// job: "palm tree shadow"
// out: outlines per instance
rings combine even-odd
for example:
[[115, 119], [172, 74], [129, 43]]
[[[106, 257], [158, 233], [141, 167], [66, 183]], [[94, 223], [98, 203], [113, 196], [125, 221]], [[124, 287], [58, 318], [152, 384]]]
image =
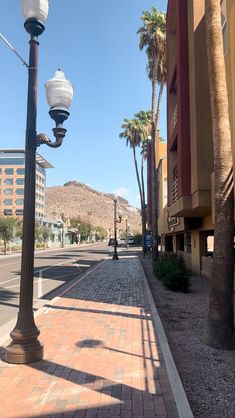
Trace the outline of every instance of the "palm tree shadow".
[[9, 300], [18, 298], [18, 296], [17, 292], [16, 292], [3, 288], [4, 287], [0, 287], [0, 305], [3, 302], [9, 301]]

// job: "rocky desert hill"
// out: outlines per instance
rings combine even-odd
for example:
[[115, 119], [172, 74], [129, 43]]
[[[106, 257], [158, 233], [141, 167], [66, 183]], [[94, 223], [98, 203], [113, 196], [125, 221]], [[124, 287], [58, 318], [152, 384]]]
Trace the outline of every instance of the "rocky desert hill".
[[[108, 231], [113, 231], [114, 215], [113, 194], [107, 194], [99, 192], [91, 188], [84, 184], [75, 181], [71, 181], [61, 186], [48, 187], [46, 190], [46, 217], [52, 219], [60, 219], [62, 212], [66, 218], [70, 218], [80, 216], [83, 220], [87, 220], [94, 226], [102, 226]], [[127, 200], [119, 196], [118, 195], [117, 204], [117, 211], [120, 210], [123, 216], [127, 216], [131, 232], [140, 231], [140, 224], [141, 220], [140, 215], [140, 210], [130, 205]], [[121, 224], [117, 224], [119, 230], [125, 230], [125, 220]]]

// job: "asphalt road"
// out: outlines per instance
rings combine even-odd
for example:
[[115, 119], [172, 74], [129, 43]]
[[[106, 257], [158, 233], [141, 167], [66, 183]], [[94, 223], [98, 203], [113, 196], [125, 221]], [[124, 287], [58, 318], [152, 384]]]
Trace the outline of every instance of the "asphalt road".
[[[98, 245], [62, 248], [58, 249], [41, 251], [35, 253], [34, 270], [34, 311], [43, 305], [46, 301], [51, 299], [56, 296], [58, 289], [77, 278], [89, 268], [99, 261], [107, 257], [112, 255], [113, 248], [106, 244], [102, 245]], [[20, 283], [20, 273], [21, 257], [13, 255], [6, 257], [0, 255], [0, 327], [17, 316], [19, 299]]]

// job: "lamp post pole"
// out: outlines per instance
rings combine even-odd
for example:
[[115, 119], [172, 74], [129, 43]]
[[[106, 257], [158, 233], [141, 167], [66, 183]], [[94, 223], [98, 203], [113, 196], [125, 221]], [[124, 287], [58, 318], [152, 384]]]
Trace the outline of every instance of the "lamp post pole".
[[37, 97], [38, 54], [38, 45], [39, 47], [38, 36], [44, 31], [44, 26], [39, 22], [29, 19], [25, 24], [25, 29], [31, 35], [30, 44], [28, 78], [27, 120], [26, 125], [25, 165], [25, 184], [23, 224], [23, 237], [21, 267], [20, 296], [18, 317], [16, 325], [10, 334], [12, 341], [6, 350], [5, 356], [7, 361], [11, 363], [24, 363], [33, 362], [39, 360], [43, 357], [43, 345], [39, 342], [38, 337], [40, 333], [34, 322], [33, 309], [33, 289], [34, 255], [34, 236], [35, 214], [35, 182], [36, 160], [37, 137], [36, 133]]
[[127, 250], [129, 247], [129, 233], [128, 222], [128, 218], [126, 218], [126, 244]]
[[64, 248], [64, 226], [62, 226], [61, 235], [61, 248]]
[[[36, 129], [37, 105], [38, 50], [38, 36], [42, 34], [44, 30], [43, 22], [47, 17], [49, 6], [49, 0], [42, 2], [38, 0], [33, 0], [29, 2], [26, 0], [22, 0], [22, 7], [23, 13], [26, 19], [24, 26], [30, 37], [29, 64], [27, 65], [28, 69], [28, 88], [25, 157], [24, 203], [23, 224], [23, 237], [21, 263], [21, 272], [20, 291], [19, 310], [16, 324], [10, 335], [12, 340], [5, 350], [5, 360], [10, 363], [19, 364], [31, 363], [43, 359], [43, 346], [38, 339], [40, 333], [34, 321], [33, 308], [34, 252], [35, 203], [36, 151], [37, 147], [42, 144], [46, 144], [54, 149], [62, 144], [66, 131], [63, 127], [63, 122], [68, 118], [69, 114], [68, 109], [71, 103], [73, 94], [73, 87], [69, 81], [65, 79], [64, 75], [59, 69], [56, 73], [54, 78], [48, 81], [46, 85], [47, 99], [50, 106], [49, 115], [55, 120], [56, 126], [53, 130], [56, 141], [51, 142], [45, 134], [37, 134]], [[63, 95], [58, 94], [58, 90], [63, 91]]]
[[112, 259], [116, 260], [120, 258], [118, 258], [117, 249], [117, 199], [112, 200], [114, 201], [114, 251]]

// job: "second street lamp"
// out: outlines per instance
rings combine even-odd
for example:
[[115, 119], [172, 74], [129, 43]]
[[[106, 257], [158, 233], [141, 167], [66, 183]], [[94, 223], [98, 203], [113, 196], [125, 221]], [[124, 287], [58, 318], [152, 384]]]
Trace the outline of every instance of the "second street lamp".
[[122, 220], [122, 216], [120, 212], [117, 220], [117, 200], [116, 198], [113, 200], [114, 204], [114, 251], [112, 259], [116, 260], [120, 259], [118, 258], [117, 249], [117, 223], [120, 223]]
[[129, 246], [129, 228], [128, 221], [128, 217], [125, 218], [126, 226], [126, 247], [128, 250]]
[[28, 89], [27, 112], [26, 134], [25, 149], [25, 184], [23, 224], [23, 240], [21, 265], [20, 299], [18, 316], [16, 325], [10, 334], [12, 341], [5, 350], [5, 361], [17, 364], [34, 362], [43, 359], [43, 346], [38, 339], [40, 333], [34, 322], [33, 305], [34, 250], [35, 203], [35, 180], [36, 158], [36, 150], [38, 146], [44, 143], [51, 147], [59, 147], [62, 143], [67, 130], [63, 128], [63, 122], [68, 118], [69, 114], [68, 109], [71, 103], [73, 94], [73, 86], [65, 78], [63, 73], [59, 70], [56, 73], [55, 77], [46, 84], [46, 88], [48, 103], [51, 108], [49, 112], [51, 117], [55, 122], [56, 126], [53, 131], [56, 140], [52, 143], [45, 134], [36, 134], [37, 100], [38, 53], [38, 36], [42, 34], [44, 30], [43, 24], [47, 17], [49, 9], [49, 0], [22, 0], [22, 8], [23, 14], [26, 19], [24, 26], [30, 37], [30, 46], [28, 72]]
[[117, 199], [115, 199], [113, 200], [114, 204], [114, 250], [112, 259], [116, 260], [118, 259], [117, 248]]

